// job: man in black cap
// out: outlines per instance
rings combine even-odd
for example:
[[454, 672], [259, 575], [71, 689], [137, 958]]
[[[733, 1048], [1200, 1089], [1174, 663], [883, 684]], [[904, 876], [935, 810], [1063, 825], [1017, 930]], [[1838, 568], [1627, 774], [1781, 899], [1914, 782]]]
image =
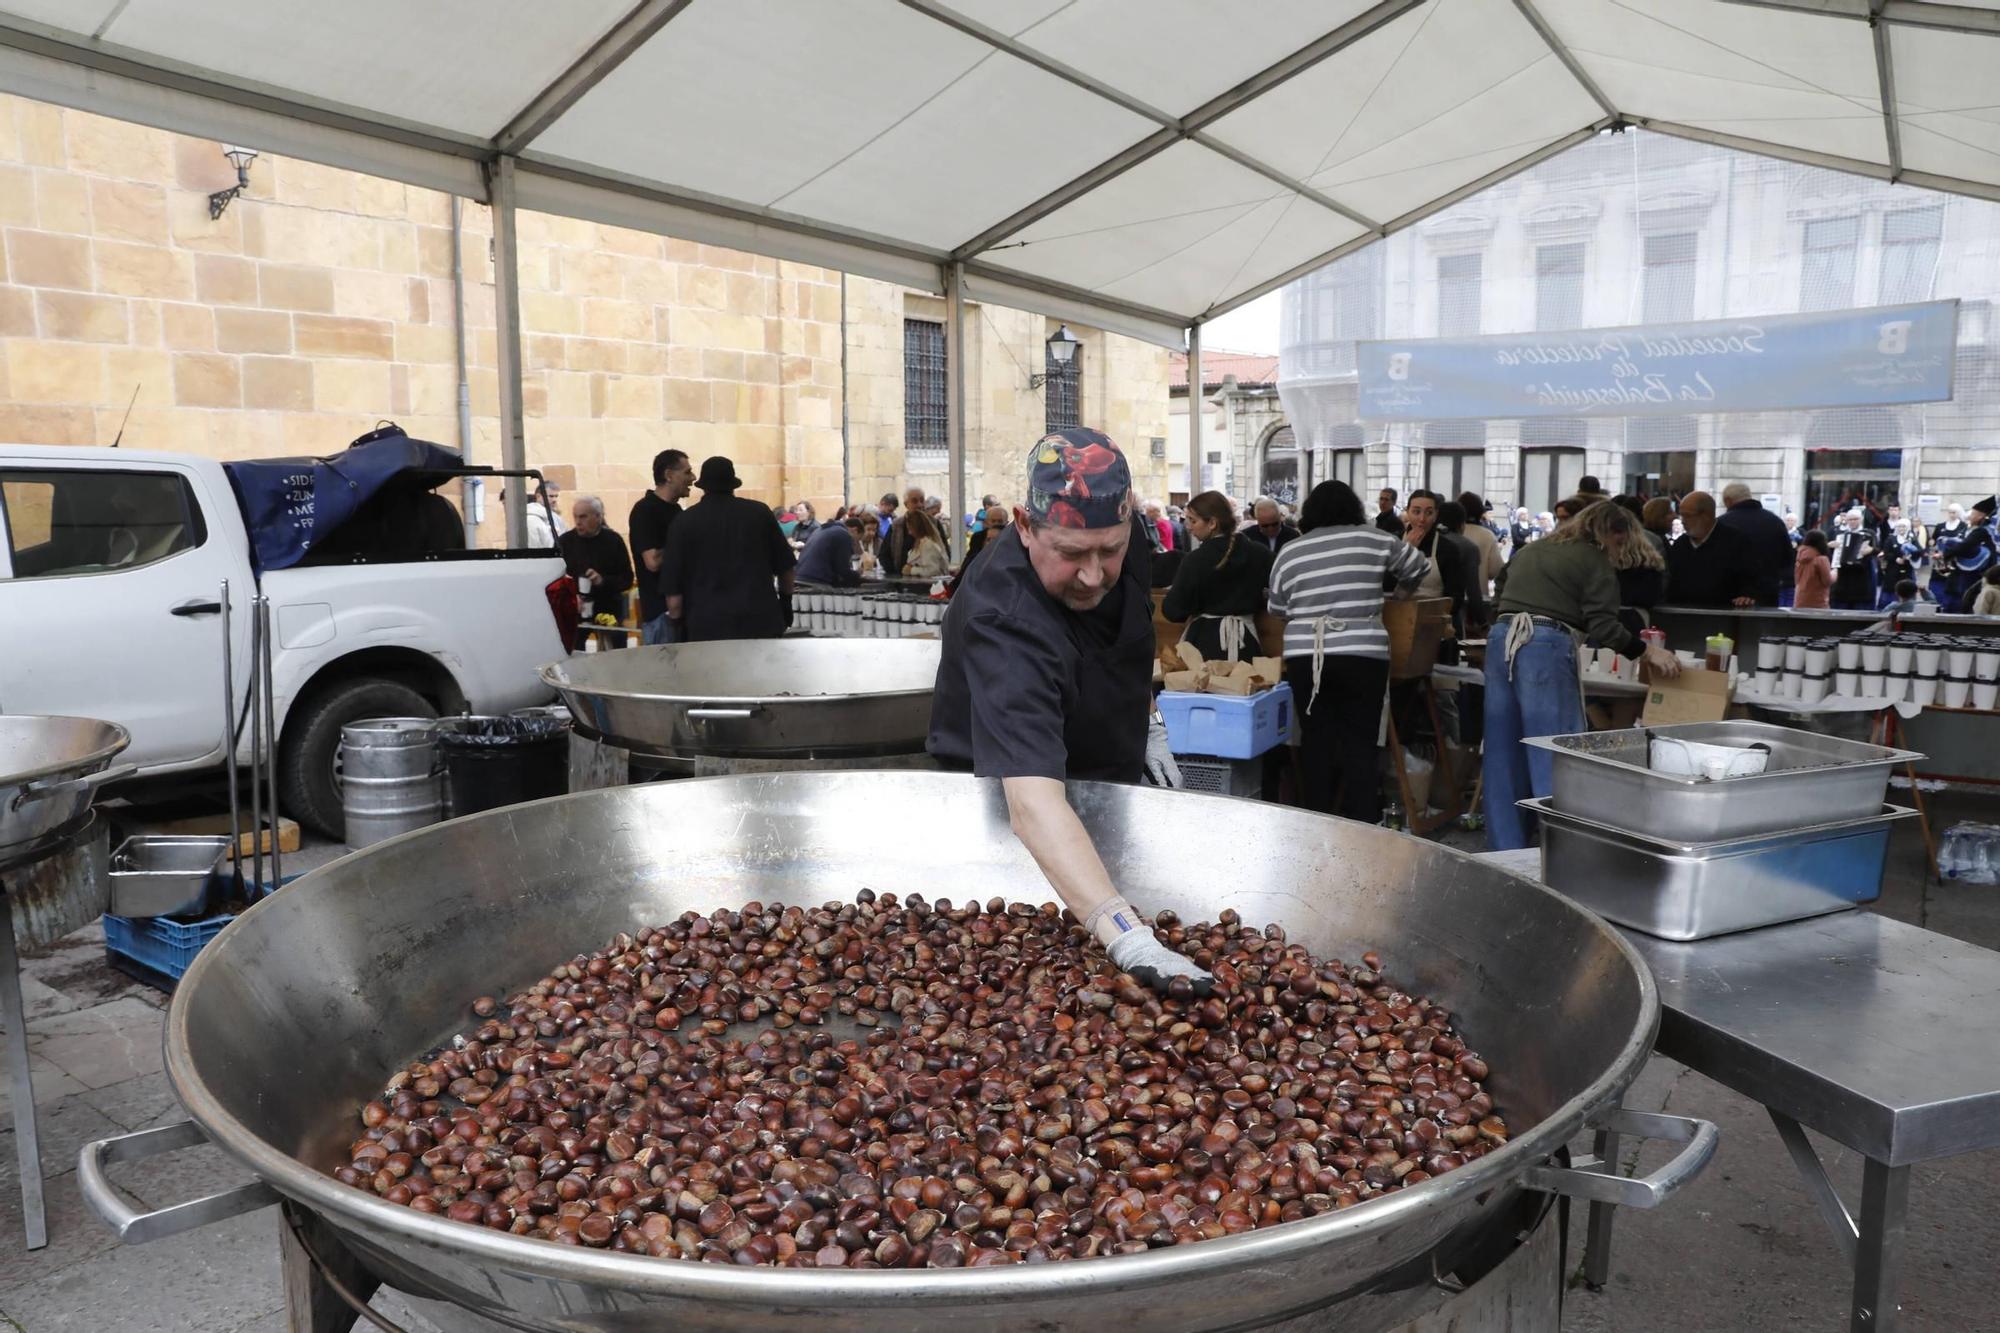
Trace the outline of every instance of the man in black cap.
[[679, 642], [780, 637], [790, 625], [795, 556], [769, 506], [733, 494], [741, 485], [728, 458], [717, 456], [705, 459], [695, 484], [705, 492], [703, 500], [673, 523], [661, 561], [659, 584], [666, 598], [666, 613], [678, 627]]
[[2000, 540], [1996, 540], [1993, 523], [2000, 498], [1989, 496], [1973, 503], [1966, 529], [1962, 535], [1938, 542], [1939, 557], [1948, 567], [1945, 596], [1941, 608], [1948, 612], [1970, 613], [1986, 573], [2000, 553]]
[[963, 576], [947, 611], [927, 749], [945, 766], [1001, 779], [1013, 828], [1062, 900], [1106, 949], [1115, 965], [1146, 984], [1178, 994], [1207, 994], [1213, 978], [1195, 962], [1163, 945], [1116, 888], [1093, 842], [1066, 797], [1065, 778], [1178, 786], [1181, 779], [1150, 697], [1154, 648], [1149, 568], [1152, 551], [1133, 512], [1129, 466], [1121, 450], [1099, 431], [1073, 427], [1043, 437], [1028, 458], [1028, 501]]

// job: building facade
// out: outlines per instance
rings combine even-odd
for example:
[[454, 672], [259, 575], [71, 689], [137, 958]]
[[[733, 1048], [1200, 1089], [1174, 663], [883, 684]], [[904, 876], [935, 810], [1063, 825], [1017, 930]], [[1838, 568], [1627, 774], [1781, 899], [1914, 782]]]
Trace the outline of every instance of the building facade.
[[1177, 352], [1171, 356], [1172, 413], [1168, 430], [1169, 488], [1178, 499], [1207, 489], [1248, 500], [1267, 493], [1289, 504], [1301, 499], [1305, 477], [1302, 461], [1278, 394], [1278, 356], [1206, 350], [1203, 357], [1202, 432], [1203, 458], [1199, 483], [1191, 489], [1186, 485], [1189, 393], [1186, 354]]
[[[1418, 485], [1546, 511], [1588, 472], [1612, 489], [1650, 495], [1743, 482], [1809, 521], [1855, 496], [1914, 508], [1924, 495], [1944, 503], [1990, 493], [2000, 477], [2000, 330], [1993, 329], [1992, 302], [2000, 293], [2000, 203], [1930, 192], [1634, 130], [1597, 137], [1290, 285], [1283, 299], [1281, 395], [1315, 474], [1406, 491]], [[1356, 419], [1356, 341], [1601, 327], [1865, 307], [1952, 297], [1961, 300], [1953, 401], [1913, 406], [1697, 415], [1370, 423]]]
[[[499, 462], [493, 276], [488, 210], [430, 191], [291, 159], [257, 157], [245, 192], [214, 218], [207, 197], [237, 179], [219, 144], [4, 95], [0, 98], [0, 441], [44, 444], [125, 444], [229, 458], [328, 454], [388, 418], [481, 464]], [[909, 483], [944, 492], [941, 301], [934, 296], [836, 272], [568, 218], [522, 213], [518, 227], [527, 459], [573, 493], [602, 495], [615, 528], [650, 481], [650, 458], [663, 448], [732, 456], [750, 494], [769, 501], [809, 498], [824, 517], [846, 498], [873, 498]], [[1053, 323], [1025, 312], [973, 305], [967, 315], [968, 490], [1019, 498], [1022, 457], [1052, 415], [1100, 426], [1130, 447], [1143, 485], [1164, 487], [1168, 353], [1117, 335], [1076, 327], [1083, 345], [1075, 371], [1031, 391]], [[463, 330], [470, 436], [460, 440], [458, 339]], [[480, 540], [500, 541], [498, 509], [489, 505]], [[454, 229], [464, 280], [454, 284]]]

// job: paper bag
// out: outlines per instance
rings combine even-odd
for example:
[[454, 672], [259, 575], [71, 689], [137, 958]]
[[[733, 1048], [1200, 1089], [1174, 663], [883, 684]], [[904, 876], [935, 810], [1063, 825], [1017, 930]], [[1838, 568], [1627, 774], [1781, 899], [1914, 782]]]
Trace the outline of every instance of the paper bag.
[[1202, 670], [1204, 665], [1202, 655], [1198, 649], [1189, 643], [1183, 642], [1176, 645], [1176, 653], [1187, 671], [1198, 672]]
[[1174, 692], [1193, 693], [1202, 692], [1206, 677], [1203, 672], [1185, 671], [1165, 672], [1163, 682], [1165, 690]]
[[1641, 720], [1643, 725], [1653, 726], [1692, 722], [1719, 721], [1727, 715], [1731, 697], [1730, 678], [1725, 672], [1702, 669], [1685, 669], [1673, 679], [1649, 678]]

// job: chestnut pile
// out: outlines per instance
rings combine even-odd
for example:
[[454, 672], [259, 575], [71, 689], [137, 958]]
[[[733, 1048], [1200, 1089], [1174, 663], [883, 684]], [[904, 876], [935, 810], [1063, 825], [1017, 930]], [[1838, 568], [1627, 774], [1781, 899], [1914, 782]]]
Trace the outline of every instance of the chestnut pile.
[[[1489, 1068], [1453, 1031], [1447, 1011], [1398, 989], [1368, 952], [1353, 966], [1313, 957], [1275, 925], [1256, 931], [1227, 910], [1211, 925], [1158, 915], [1157, 935], [1216, 974], [1215, 994], [1158, 996], [1118, 972], [1072, 918], [1051, 906], [935, 902], [863, 890], [855, 902], [694, 913], [572, 960], [516, 996], [474, 1001], [478, 1024], [432, 1057], [414, 1062], [359, 1111], [363, 1130], [335, 1177], [414, 1209], [552, 1242], [711, 1262], [831, 1268], [982, 1266], [1123, 1254], [1217, 1238], [1346, 1208], [1447, 1172], [1504, 1144], [1509, 1131], [1481, 1086]], [[823, 1026], [836, 1014], [871, 1031], [841, 1040]]]

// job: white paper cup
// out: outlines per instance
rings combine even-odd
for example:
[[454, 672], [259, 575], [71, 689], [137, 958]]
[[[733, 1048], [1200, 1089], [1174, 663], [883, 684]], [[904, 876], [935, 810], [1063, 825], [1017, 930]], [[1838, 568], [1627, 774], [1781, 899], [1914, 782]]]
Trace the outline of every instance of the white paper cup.
[[1936, 701], [1938, 690], [1938, 679], [1933, 676], [1916, 676], [1911, 679], [1911, 700], [1920, 705], [1929, 706]]
[[1809, 674], [1822, 675], [1830, 668], [1829, 658], [1833, 655], [1829, 647], [1811, 646], [1806, 649], [1805, 668]]
[[1676, 654], [1684, 667], [1700, 667], [1703, 661], [1702, 656], [1690, 650], [1676, 650]]
[[1777, 692], [1781, 678], [1779, 670], [1773, 669], [1760, 669], [1756, 674], [1756, 688], [1759, 693], [1769, 696], [1774, 696]]
[[1784, 653], [1784, 645], [1776, 639], [1767, 639], [1760, 641], [1757, 650], [1758, 670], [1776, 670], [1782, 666]]
[[1919, 646], [1914, 651], [1916, 669], [1920, 673], [1936, 674], [1940, 666], [1941, 649], [1936, 646]]
[[1800, 697], [1802, 691], [1803, 673], [1785, 671], [1780, 679], [1779, 693], [1780, 697], [1796, 699]]
[[1972, 705], [1977, 708], [1992, 710], [2000, 699], [2000, 680], [1981, 680], [1973, 683], [1971, 689]]
[[1847, 638], [1837, 643], [1838, 667], [1845, 670], [1857, 669], [1860, 665], [1861, 645], [1857, 639]]
[[1973, 667], [1974, 649], [1953, 647], [1946, 652], [1949, 675], [1970, 677]]
[[1886, 686], [1884, 673], [1880, 670], [1865, 670], [1861, 676], [1861, 698], [1884, 698]]
[[1861, 656], [1863, 668], [1870, 671], [1880, 671], [1886, 666], [1887, 645], [1879, 642], [1869, 642], [1861, 644]]
[[1947, 677], [1942, 681], [1940, 702], [1946, 707], [1961, 708], [1966, 706], [1970, 692], [1970, 681], [1961, 677]]
[[1829, 681], [1825, 674], [1809, 675], [1802, 678], [1800, 698], [1803, 703], [1817, 703], [1827, 697]]
[[1907, 672], [1912, 668], [1913, 646], [1907, 644], [1891, 643], [1888, 649], [1888, 668], [1893, 671]]
[[1911, 677], [1906, 674], [1892, 672], [1884, 677], [1884, 699], [1890, 703], [1899, 703], [1907, 698]]
[[1835, 694], [1852, 697], [1857, 696], [1859, 687], [1859, 674], [1857, 670], [1836, 670], [1835, 675]]
[[1974, 677], [1976, 682], [1983, 682], [2000, 680], [2000, 648], [1994, 649], [1983, 649], [1979, 651], [1974, 664]]
[[1808, 649], [1804, 641], [1798, 640], [1791, 640], [1786, 643], [1784, 653], [1784, 666], [1787, 671], [1796, 671], [1805, 669]]

